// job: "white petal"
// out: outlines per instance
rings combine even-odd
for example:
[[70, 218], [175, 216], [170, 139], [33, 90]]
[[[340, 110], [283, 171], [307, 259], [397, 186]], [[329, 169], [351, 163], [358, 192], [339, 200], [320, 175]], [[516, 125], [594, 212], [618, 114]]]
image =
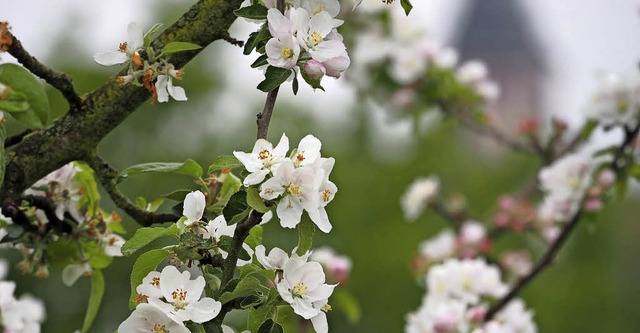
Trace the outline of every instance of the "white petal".
[[273, 149], [273, 155], [276, 156], [285, 156], [287, 153], [289, 149], [289, 141], [284, 132], [277, 146]]
[[269, 170], [268, 169], [264, 169], [250, 174], [244, 179], [243, 184], [246, 186], [255, 185], [261, 183], [269, 172]]
[[216, 317], [219, 313], [221, 309], [222, 304], [219, 302], [214, 300], [213, 298], [206, 297], [203, 298], [195, 304], [189, 307], [193, 307], [193, 311], [191, 315], [191, 320], [197, 323], [202, 323], [210, 320]]
[[312, 318], [311, 319], [312, 324], [314, 329], [317, 333], [328, 333], [328, 323], [326, 314], [322, 311], [320, 311], [320, 313], [316, 316]]
[[278, 177], [274, 177], [269, 179], [262, 184], [260, 188], [261, 190], [260, 194], [259, 194], [261, 198], [268, 200], [272, 200], [276, 198], [281, 195], [284, 191], [283, 185]]
[[277, 216], [279, 217], [281, 226], [287, 228], [295, 228], [300, 221], [303, 209], [295, 200], [291, 200], [291, 196], [286, 196], [282, 198], [277, 207]]
[[245, 167], [246, 170], [252, 173], [261, 170], [263, 166], [262, 162], [253, 155], [245, 152], [239, 151], [234, 151], [233, 154]]
[[65, 285], [70, 287], [82, 276], [87, 272], [91, 272], [91, 267], [86, 263], [82, 264], [72, 264], [67, 266], [63, 269], [62, 276], [62, 280]]
[[308, 211], [308, 213], [311, 219], [321, 231], [325, 233], [329, 233], [331, 231], [332, 227], [325, 209], [324, 208], [320, 208], [312, 211]]
[[318, 315], [321, 311], [317, 309], [313, 308], [312, 304], [308, 301], [304, 300], [301, 298], [296, 297], [291, 305], [295, 313], [301, 316], [305, 319], [310, 319]]
[[128, 25], [127, 49], [133, 51], [143, 47], [143, 32], [141, 28], [134, 22], [130, 22]]
[[188, 99], [185, 92], [184, 88], [177, 86], [172, 85], [172, 80], [173, 79], [169, 78], [167, 89], [169, 94], [176, 100], [179, 101], [185, 101]]
[[129, 58], [125, 53], [117, 51], [118, 52], [108, 51], [110, 52], [99, 53], [94, 55], [94, 61], [101, 65], [108, 66], [125, 63]]
[[184, 200], [183, 207], [183, 215], [189, 220], [184, 224], [189, 225], [194, 222], [198, 221], [202, 218], [206, 204], [206, 199], [204, 194], [200, 191], [194, 191], [187, 194]]
[[167, 75], [158, 75], [157, 80], [155, 84], [157, 95], [157, 99], [159, 103], [167, 102], [169, 99], [169, 95], [167, 91], [168, 81], [169, 79]]

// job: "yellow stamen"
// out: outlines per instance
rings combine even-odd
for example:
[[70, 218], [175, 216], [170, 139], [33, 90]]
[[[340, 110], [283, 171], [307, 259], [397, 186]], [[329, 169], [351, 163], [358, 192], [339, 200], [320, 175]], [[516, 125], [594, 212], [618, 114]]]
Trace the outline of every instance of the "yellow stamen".
[[302, 191], [301, 187], [296, 185], [292, 183], [287, 188], [287, 192], [291, 195], [298, 196], [302, 195]]
[[313, 41], [314, 45], [320, 43], [322, 40], [323, 39], [320, 33], [316, 31], [314, 31], [311, 35], [311, 40]]
[[296, 284], [291, 291], [293, 297], [300, 297], [304, 295], [309, 291], [307, 286], [306, 286], [304, 282], [301, 281]]
[[292, 58], [294, 54], [293, 50], [292, 50], [288, 48], [283, 48], [281, 52], [281, 54], [284, 59], [288, 59]]
[[258, 156], [260, 160], [264, 160], [270, 157], [271, 155], [270, 151], [267, 149], [263, 149], [265, 150], [260, 151], [258, 155]]

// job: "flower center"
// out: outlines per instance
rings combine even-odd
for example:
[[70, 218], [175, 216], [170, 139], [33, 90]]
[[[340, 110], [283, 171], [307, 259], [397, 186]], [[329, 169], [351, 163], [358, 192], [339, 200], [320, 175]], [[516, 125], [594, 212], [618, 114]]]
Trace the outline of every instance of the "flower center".
[[151, 280], [150, 284], [154, 286], [159, 287], [160, 285], [160, 279], [159, 277], [155, 277]]
[[329, 202], [330, 200], [331, 194], [332, 194], [330, 190], [327, 189], [321, 192], [322, 201], [323, 200], [325, 202]]
[[291, 291], [293, 297], [301, 297], [307, 293], [309, 291], [307, 286], [306, 286], [304, 282], [301, 281], [296, 284]]
[[127, 47], [127, 42], [124, 42], [119, 44], [119, 51], [124, 52], [126, 51]]
[[284, 59], [288, 59], [292, 58], [294, 54], [292, 49], [288, 48], [283, 48], [281, 52], [281, 54]]
[[311, 36], [311, 40], [313, 43], [313, 45], [315, 45], [321, 42], [323, 38], [319, 32], [315, 31], [313, 33], [312, 31], [310, 38]]
[[155, 324], [152, 331], [154, 333], [171, 333], [165, 327], [165, 325], [157, 324]]
[[301, 187], [296, 185], [292, 183], [288, 186], [287, 191], [290, 195], [297, 196], [298, 196], [302, 195], [302, 191]]
[[185, 291], [181, 288], [174, 290], [171, 294], [173, 299], [174, 307], [176, 310], [180, 310], [185, 308], [188, 304], [189, 303], [185, 301], [187, 296], [187, 291]]
[[326, 304], [321, 307], [321, 311], [325, 312], [325, 313], [332, 310], [332, 307], [328, 304]]
[[270, 151], [266, 149], [263, 150], [258, 153], [258, 157], [260, 160], [264, 160], [270, 157], [271, 155]]

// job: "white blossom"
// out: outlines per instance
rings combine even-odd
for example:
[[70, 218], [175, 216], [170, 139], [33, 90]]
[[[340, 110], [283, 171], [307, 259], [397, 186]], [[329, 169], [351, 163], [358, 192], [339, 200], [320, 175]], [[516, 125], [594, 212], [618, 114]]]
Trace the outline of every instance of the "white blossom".
[[167, 314], [160, 309], [150, 304], [139, 304], [131, 315], [122, 323], [118, 326], [118, 332], [122, 333], [133, 332], [160, 332], [183, 333], [190, 333], [190, 330], [188, 329], [181, 323], [176, 322], [170, 318]]
[[482, 296], [487, 296], [500, 297], [507, 291], [507, 287], [501, 280], [499, 271], [496, 267], [487, 265], [485, 261], [480, 259], [468, 260], [449, 259], [442, 264], [432, 267], [426, 276], [427, 283], [429, 294], [433, 297], [458, 299], [469, 304], [474, 304], [478, 302]]
[[82, 170], [72, 162], [56, 170], [36, 182], [31, 188], [26, 190], [25, 194], [30, 195], [45, 196], [51, 199], [55, 206], [55, 214], [58, 219], [63, 220], [66, 211], [79, 223], [83, 223], [85, 220], [84, 214], [79, 210], [78, 203], [80, 199], [83, 191], [80, 185], [75, 179], [76, 174]]
[[[221, 215], [210, 221], [209, 222], [206, 228], [206, 233], [202, 236], [206, 238], [208, 237], [213, 238], [216, 243], [220, 242], [222, 236], [233, 237], [237, 224], [228, 225], [223, 215]], [[243, 243], [242, 246], [245, 251], [252, 257], [254, 252], [246, 243]], [[243, 266], [250, 263], [252, 259], [246, 260], [238, 259], [237, 266]], [[221, 249], [216, 250], [222, 255], [223, 259], [227, 259], [228, 253]]]
[[432, 201], [437, 195], [439, 190], [439, 181], [436, 177], [433, 176], [429, 177], [416, 179], [409, 187], [403, 196], [402, 195], [401, 203], [405, 217], [406, 218], [411, 221], [415, 220], [422, 212], [431, 200]]
[[206, 205], [206, 199], [204, 194], [200, 191], [192, 191], [186, 195], [183, 204], [183, 216], [187, 218], [184, 222], [184, 226], [189, 226], [196, 222], [200, 221], [204, 213]]
[[175, 100], [180, 101], [184, 101], [188, 100], [184, 88], [177, 86], [173, 86], [173, 76], [169, 75], [162, 74], [157, 76], [157, 79], [155, 84], [157, 95], [157, 101], [161, 103], [168, 102], [170, 96]]
[[449, 229], [448, 229], [441, 232], [434, 237], [422, 243], [419, 248], [420, 254], [432, 262], [442, 261], [451, 257], [455, 254], [456, 248], [456, 235]]
[[62, 279], [63, 283], [67, 286], [72, 286], [80, 277], [85, 276], [91, 276], [92, 272], [91, 266], [87, 263], [79, 263], [77, 264], [72, 264], [68, 265], [63, 269], [62, 274]]
[[606, 73], [600, 77], [598, 90], [594, 95], [591, 103], [585, 111], [588, 118], [595, 119], [605, 126], [622, 125], [630, 127], [637, 124], [640, 113], [640, 78], [637, 74], [629, 75], [621, 75], [613, 73]]
[[277, 169], [284, 159], [289, 148], [289, 141], [284, 133], [275, 149], [272, 144], [266, 140], [262, 139], [258, 139], [255, 144], [251, 153], [247, 153], [239, 151], [234, 151], [233, 153], [236, 158], [243, 164], [245, 168], [250, 174], [244, 179], [243, 184], [246, 186], [255, 185], [261, 183], [270, 172], [274, 174]]
[[407, 323], [405, 329], [405, 333], [448, 333], [467, 332], [470, 325], [469, 321], [466, 317], [466, 313], [467, 307], [465, 303], [458, 300], [450, 299], [440, 299], [426, 297], [419, 309], [414, 312], [407, 315], [406, 319]]
[[141, 64], [140, 56], [138, 52], [143, 46], [143, 32], [135, 22], [131, 22], [128, 26], [128, 33], [127, 42], [120, 45], [119, 51], [115, 52], [112, 51], [101, 53], [94, 55], [94, 59], [99, 65], [109, 66], [123, 63], [131, 59], [139, 66]]

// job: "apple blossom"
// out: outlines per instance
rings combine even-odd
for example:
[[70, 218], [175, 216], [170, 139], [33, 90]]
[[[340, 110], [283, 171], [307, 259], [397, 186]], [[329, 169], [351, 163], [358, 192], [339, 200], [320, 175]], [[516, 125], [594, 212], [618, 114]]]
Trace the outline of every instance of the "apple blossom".
[[449, 229], [446, 229], [434, 237], [422, 243], [419, 251], [421, 255], [431, 262], [438, 262], [450, 258], [455, 254], [456, 248], [456, 237], [453, 231]]
[[200, 191], [192, 191], [186, 195], [183, 204], [183, 216], [187, 218], [184, 221], [184, 225], [189, 226], [196, 222], [201, 221], [206, 205], [206, 199], [204, 194]]
[[[206, 233], [203, 234], [203, 238], [211, 238], [217, 243], [220, 241], [222, 236], [226, 236], [233, 237], [237, 224], [228, 225], [223, 215], [221, 215], [210, 221], [209, 222], [206, 228]], [[253, 256], [253, 250], [245, 243], [243, 243], [242, 246], [244, 250], [248, 252], [250, 256]], [[243, 266], [250, 263], [252, 260], [242, 260], [238, 259], [237, 266]], [[226, 251], [220, 249], [216, 250], [221, 254], [224, 259], [226, 259], [228, 255]]]
[[255, 144], [251, 153], [247, 153], [239, 151], [234, 151], [233, 153], [236, 158], [243, 164], [245, 168], [250, 174], [244, 179], [243, 184], [246, 186], [255, 185], [261, 183], [270, 172], [274, 174], [277, 169], [284, 159], [286, 154], [289, 149], [289, 141], [284, 133], [275, 149], [272, 144], [266, 140], [262, 139], [258, 139]]
[[63, 269], [62, 274], [62, 279], [63, 283], [67, 286], [72, 286], [80, 277], [85, 276], [91, 276], [92, 272], [92, 269], [88, 262], [84, 262], [86, 263], [72, 264], [68, 265]]
[[71, 162], [56, 170], [39, 180], [30, 188], [25, 191], [25, 194], [30, 195], [45, 196], [51, 199], [55, 206], [55, 214], [58, 219], [63, 220], [66, 211], [79, 223], [83, 223], [85, 220], [84, 214], [79, 210], [78, 203], [82, 193], [82, 189], [80, 185], [75, 179], [76, 174], [81, 170], [75, 164], [75, 162]]
[[439, 187], [439, 180], [434, 176], [416, 179], [409, 187], [402, 197], [401, 202], [404, 214], [408, 220], [413, 221], [418, 217], [429, 203], [438, 195]]
[[637, 74], [629, 75], [621, 75], [613, 73], [606, 73], [600, 76], [598, 91], [594, 94], [592, 102], [586, 109], [585, 113], [588, 118], [597, 120], [604, 126], [612, 126], [617, 125], [631, 127], [638, 123], [638, 119], [640, 115], [640, 78]]
[[130, 22], [128, 25], [128, 33], [127, 42], [120, 44], [119, 51], [115, 52], [112, 51], [101, 53], [94, 55], [94, 59], [99, 65], [109, 66], [123, 63], [131, 59], [136, 66], [142, 66], [142, 61], [138, 52], [143, 46], [143, 32], [135, 22]]
[[118, 332], [122, 333], [131, 332], [153, 332], [190, 333], [190, 330], [185, 327], [182, 323], [178, 323], [173, 320], [164, 312], [160, 309], [150, 304], [139, 304], [131, 315], [123, 322], [118, 326]]
[[201, 298], [205, 285], [204, 277], [200, 276], [193, 280], [190, 279], [191, 274], [187, 271], [180, 273], [176, 267], [172, 266], [167, 266], [161, 272], [158, 282], [164, 300], [156, 297], [148, 297], [148, 303], [159, 309], [175, 322], [180, 324], [186, 321], [190, 320], [197, 323], [202, 323], [210, 320], [216, 317], [221, 309], [221, 303], [211, 298], [207, 297]]
[[468, 332], [470, 324], [466, 316], [466, 312], [467, 308], [465, 303], [458, 300], [450, 299], [439, 299], [427, 297], [419, 309], [412, 313], [408, 314], [406, 318], [407, 324], [405, 328], [405, 333], [449, 333]]
[[467, 260], [449, 259], [442, 264], [435, 266], [429, 270], [426, 278], [429, 294], [433, 297], [458, 299], [469, 304], [476, 304], [482, 296], [486, 296], [501, 297], [507, 290], [507, 286], [500, 280], [500, 272], [496, 267], [488, 265], [484, 260], [480, 259]]
[[161, 103], [168, 102], [170, 95], [174, 100], [181, 101], [185, 101], [188, 99], [185, 92], [184, 88], [177, 86], [173, 86], [173, 75], [168, 75], [162, 74], [157, 76], [157, 79], [155, 84], [157, 95], [157, 101]]
[[336, 0], [301, 0], [301, 7], [305, 9], [309, 13], [312, 15], [316, 15], [322, 12], [326, 12], [333, 18], [339, 14], [340, 10], [340, 3]]

